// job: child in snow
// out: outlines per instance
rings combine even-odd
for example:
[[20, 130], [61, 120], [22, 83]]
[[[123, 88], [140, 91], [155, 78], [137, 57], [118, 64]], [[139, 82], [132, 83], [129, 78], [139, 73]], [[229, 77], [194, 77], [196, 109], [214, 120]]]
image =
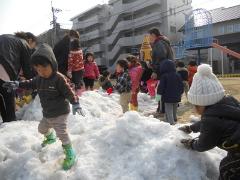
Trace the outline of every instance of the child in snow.
[[139, 88], [142, 75], [142, 71], [143, 71], [140, 63], [137, 62], [137, 58], [136, 57], [131, 55], [132, 56], [128, 56], [127, 59], [129, 68], [129, 72], [131, 79], [132, 84], [131, 95], [131, 100], [129, 106], [129, 110], [136, 111], [138, 110], [138, 102], [137, 97], [139, 92]]
[[157, 99], [159, 100], [163, 99], [165, 106], [165, 111], [166, 121], [173, 125], [176, 123], [177, 119], [177, 111], [178, 103], [181, 102], [181, 96], [184, 92], [182, 80], [180, 76], [176, 71], [175, 63], [170, 60], [166, 60], [162, 63], [160, 71], [160, 83], [158, 87], [157, 94], [158, 94]]
[[116, 71], [118, 75], [117, 80], [115, 87], [115, 88], [118, 92], [120, 95], [120, 105], [122, 106], [123, 112], [123, 113], [127, 112], [129, 108], [129, 104], [131, 96], [131, 79], [128, 72], [128, 62], [125, 60], [119, 60], [116, 65]]
[[177, 71], [180, 76], [181, 76], [184, 87], [184, 91], [187, 98], [187, 94], [189, 90], [188, 77], [188, 71], [185, 67], [185, 66], [184, 62], [180, 61], [178, 61], [177, 64]]
[[99, 70], [97, 65], [95, 61], [94, 62], [94, 57], [93, 53], [87, 53], [86, 56], [84, 66], [85, 71], [84, 76], [85, 89], [88, 90], [90, 87], [90, 90], [93, 90], [94, 82], [97, 78], [98, 80], [100, 73], [99, 75]]
[[69, 102], [72, 104], [73, 114], [75, 114], [81, 109], [78, 98], [74, 93], [67, 82], [64, 76], [58, 72], [57, 67], [57, 63], [53, 52], [50, 46], [43, 44], [36, 50], [31, 59], [31, 63], [36, 71], [38, 75], [32, 79], [19, 82], [17, 81], [10, 81], [5, 83], [4, 87], [8, 89], [15, 89], [19, 88], [30, 89], [36, 89], [39, 95], [43, 111], [43, 118], [40, 122], [38, 128], [39, 132], [45, 136], [45, 138], [42, 144], [42, 147], [55, 142], [56, 138], [55, 133], [50, 129], [52, 128], [54, 129], [58, 137], [62, 142], [63, 149], [66, 156], [63, 163], [63, 169], [66, 170], [70, 169], [74, 165], [76, 158], [75, 152], [72, 147], [68, 132], [67, 131], [67, 118], [70, 111]]
[[227, 156], [221, 161], [219, 171], [220, 169], [220, 176], [219, 180], [236, 180], [240, 179], [240, 118], [240, 104], [237, 100], [230, 96], [225, 96], [225, 91], [222, 85], [217, 78], [212, 72], [212, 68], [208, 64], [203, 64], [198, 67], [196, 74], [193, 79], [192, 85], [188, 93], [188, 101], [194, 105], [197, 113], [201, 115], [201, 120], [190, 126], [184, 126], [178, 129], [190, 134], [192, 132], [196, 133], [200, 133], [199, 137], [194, 139], [185, 139], [181, 140], [185, 147], [189, 149], [201, 152], [207, 151], [216, 147], [217, 146], [222, 149], [228, 152]]
[[110, 72], [106, 71], [105, 70], [101, 76], [100, 74], [99, 80], [99, 84], [102, 88], [102, 89], [106, 91], [110, 89], [111, 88], [113, 88], [112, 84], [110, 80], [110, 76], [111, 76]]
[[84, 68], [83, 57], [83, 53], [81, 49], [80, 48], [80, 44], [79, 39], [75, 39], [71, 42], [70, 49], [70, 50], [68, 62], [68, 72], [67, 74], [69, 78], [71, 78], [73, 83], [74, 83], [76, 92], [77, 91], [80, 90], [83, 85], [83, 80]]
[[191, 87], [191, 86], [193, 79], [194, 76], [197, 71], [197, 65], [195, 61], [190, 61], [188, 65], [188, 69], [187, 67], [189, 75], [188, 78], [189, 87]]

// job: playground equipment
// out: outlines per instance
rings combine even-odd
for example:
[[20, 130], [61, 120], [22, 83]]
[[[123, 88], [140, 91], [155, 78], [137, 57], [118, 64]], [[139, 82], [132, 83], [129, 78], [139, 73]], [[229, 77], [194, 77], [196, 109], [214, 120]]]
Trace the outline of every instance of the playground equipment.
[[229, 55], [234, 57], [238, 59], [240, 59], [240, 54], [229, 49], [218, 44], [218, 40], [217, 40], [213, 38], [212, 17], [210, 12], [204, 9], [196, 9], [191, 12], [187, 15], [186, 16], [186, 22], [184, 28], [184, 40], [180, 42], [173, 46], [173, 47], [175, 51], [176, 59], [180, 59], [184, 57], [186, 51], [191, 50], [197, 50], [198, 52], [198, 59], [197, 63], [200, 64], [201, 62], [201, 49], [215, 48], [220, 50], [221, 52]]
[[213, 42], [212, 20], [212, 17], [210, 12], [206, 10], [201, 8], [202, 9], [197, 9], [192, 11], [191, 13], [186, 16], [185, 31], [184, 42], [184, 46], [186, 50], [197, 50], [198, 52], [198, 58], [197, 63], [200, 64], [201, 62], [200, 50], [203, 49], [207, 49], [211, 47]]
[[152, 59], [151, 54], [152, 56], [152, 49], [150, 44], [149, 35], [145, 35], [143, 41], [142, 45], [141, 46], [140, 52], [143, 60], [146, 61], [151, 61]]

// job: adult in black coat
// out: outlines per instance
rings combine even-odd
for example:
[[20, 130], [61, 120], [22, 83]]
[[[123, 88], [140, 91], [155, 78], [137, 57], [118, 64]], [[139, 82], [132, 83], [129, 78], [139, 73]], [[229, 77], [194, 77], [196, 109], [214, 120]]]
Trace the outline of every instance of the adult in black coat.
[[191, 133], [192, 132], [196, 133], [200, 132], [199, 138], [193, 139], [183, 139], [181, 142], [188, 148], [196, 151], [203, 152], [218, 147], [228, 152], [227, 156], [221, 161], [219, 171], [220, 169], [220, 180], [236, 180], [240, 179], [240, 110], [240, 105], [238, 101], [231, 96], [224, 96], [224, 90], [220, 83], [217, 79], [216, 76], [211, 73], [211, 70], [204, 65], [200, 65], [198, 70], [193, 79], [193, 83], [188, 94], [189, 101], [195, 106], [197, 113], [201, 115], [201, 121], [198, 122], [190, 126], [184, 126], [179, 129], [187, 133]]
[[19, 32], [14, 35], [7, 35], [5, 34], [0, 36], [0, 96], [1, 94], [0, 103], [0, 109], [3, 122], [8, 122], [16, 120], [15, 111], [15, 92], [12, 91], [8, 93], [6, 89], [2, 87], [3, 83], [6, 81], [12, 80], [13, 81], [18, 79], [19, 73], [22, 68], [24, 78], [32, 78], [33, 72], [30, 63], [30, 59], [32, 51], [31, 49], [35, 48], [37, 39], [32, 33]]
[[55, 46], [53, 50], [58, 63], [58, 71], [66, 76], [67, 76], [68, 66], [68, 59], [70, 48], [70, 43], [72, 40], [77, 38], [78, 40], [80, 37], [80, 36], [78, 32], [74, 30], [70, 30], [64, 37], [63, 39], [58, 42]]
[[167, 59], [174, 60], [172, 48], [171, 48], [169, 39], [165, 36], [161, 34], [159, 30], [155, 28], [154, 28], [149, 31], [150, 37], [150, 41], [152, 45], [152, 59], [153, 75], [156, 78], [160, 80], [160, 74], [159, 70], [162, 68], [160, 68], [161, 62]]
[[[150, 41], [152, 45], [152, 70], [153, 68], [152, 78], [160, 80], [160, 71], [158, 70], [162, 69], [160, 67], [162, 62], [167, 59], [173, 60], [174, 59], [173, 54], [172, 48], [171, 48], [169, 39], [165, 36], [161, 34], [159, 30], [156, 28], [154, 28], [149, 31], [150, 37]], [[162, 99], [162, 101], [158, 103], [157, 113], [165, 113], [164, 101]]]

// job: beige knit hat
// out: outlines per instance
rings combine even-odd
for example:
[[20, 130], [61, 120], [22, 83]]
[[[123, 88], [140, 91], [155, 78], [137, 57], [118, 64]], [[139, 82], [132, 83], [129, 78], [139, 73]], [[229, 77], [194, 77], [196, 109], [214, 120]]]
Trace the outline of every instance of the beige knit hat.
[[194, 75], [192, 85], [188, 93], [188, 99], [191, 104], [196, 105], [203, 106], [207, 106], [212, 105], [220, 101], [225, 95], [225, 91], [222, 85], [219, 81], [217, 77], [213, 74], [212, 69], [209, 64], [203, 64], [198, 67], [197, 71], [198, 72]]

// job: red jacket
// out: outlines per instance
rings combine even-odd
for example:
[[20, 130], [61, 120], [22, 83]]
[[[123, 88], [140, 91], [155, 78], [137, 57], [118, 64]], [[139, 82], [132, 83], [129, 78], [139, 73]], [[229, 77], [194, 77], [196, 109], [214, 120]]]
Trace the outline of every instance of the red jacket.
[[79, 71], [84, 69], [83, 56], [83, 54], [82, 50], [77, 50], [79, 51], [70, 51], [68, 61], [68, 71], [70, 72]]
[[193, 78], [195, 74], [197, 71], [197, 66], [188, 66], [188, 71], [189, 75], [188, 76], [188, 81], [190, 87], [192, 84]]
[[136, 92], [139, 87], [142, 75], [143, 70], [140, 64], [139, 65], [132, 67], [130, 67], [129, 72], [130, 78], [131, 76], [132, 86], [132, 91], [135, 92]]
[[99, 75], [100, 75], [98, 67], [96, 63], [94, 62], [85, 62], [84, 65], [85, 72], [84, 75], [85, 78], [94, 79], [98, 79]]

